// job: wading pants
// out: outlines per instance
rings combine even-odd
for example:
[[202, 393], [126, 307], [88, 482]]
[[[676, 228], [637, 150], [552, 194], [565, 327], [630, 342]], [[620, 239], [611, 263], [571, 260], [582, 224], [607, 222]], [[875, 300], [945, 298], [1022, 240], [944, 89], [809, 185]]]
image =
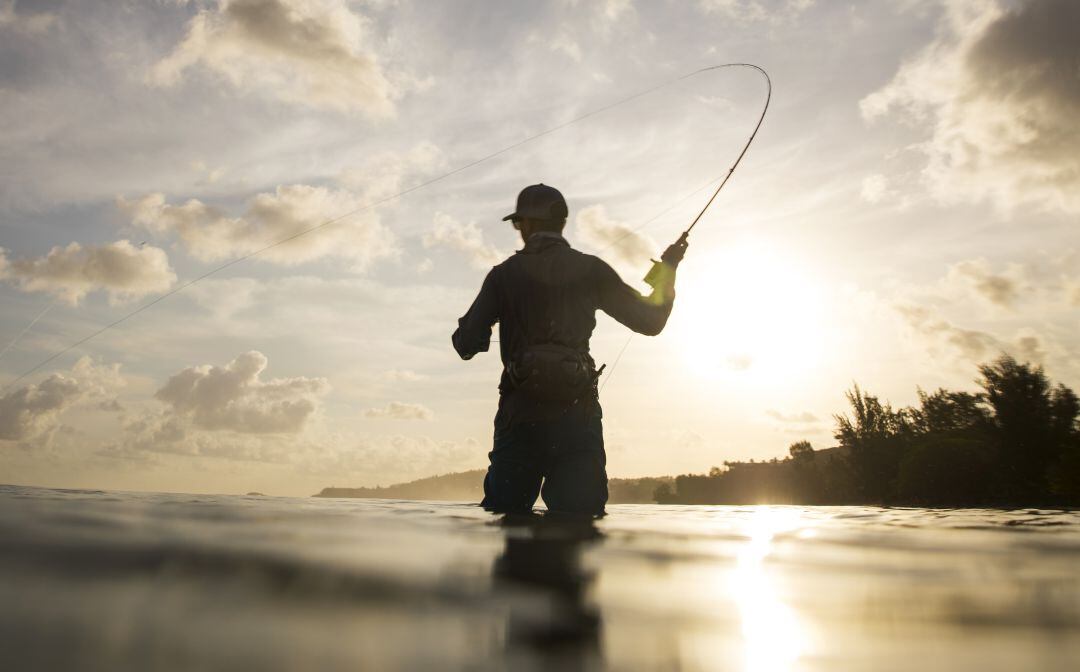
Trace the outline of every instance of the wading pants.
[[483, 507], [490, 511], [510, 513], [530, 512], [539, 495], [550, 511], [602, 516], [608, 496], [605, 454], [602, 427], [602, 415], [598, 404], [591, 404], [589, 409], [574, 408], [554, 420], [510, 422], [501, 408], [495, 419], [494, 449], [489, 453], [490, 464], [485, 478]]

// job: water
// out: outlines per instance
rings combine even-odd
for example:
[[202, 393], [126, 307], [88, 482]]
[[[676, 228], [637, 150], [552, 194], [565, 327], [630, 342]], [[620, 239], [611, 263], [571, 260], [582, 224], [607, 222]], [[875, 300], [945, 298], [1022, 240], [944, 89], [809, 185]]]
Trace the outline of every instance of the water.
[[936, 510], [839, 507], [611, 506], [609, 517], [597, 523], [499, 521], [471, 504], [95, 492], [0, 486], [0, 670], [346, 670], [509, 669], [810, 670], [1075, 670], [1080, 668], [1080, 513], [1054, 511]]

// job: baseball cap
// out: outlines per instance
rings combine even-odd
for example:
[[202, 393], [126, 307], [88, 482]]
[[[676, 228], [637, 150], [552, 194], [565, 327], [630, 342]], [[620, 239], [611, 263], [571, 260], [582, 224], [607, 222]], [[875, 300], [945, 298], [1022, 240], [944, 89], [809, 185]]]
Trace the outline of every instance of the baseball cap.
[[565, 219], [568, 214], [568, 208], [564, 196], [556, 189], [541, 183], [528, 186], [519, 193], [515, 211], [504, 217], [502, 221], [524, 218], [530, 218], [544, 220], [554, 220]]

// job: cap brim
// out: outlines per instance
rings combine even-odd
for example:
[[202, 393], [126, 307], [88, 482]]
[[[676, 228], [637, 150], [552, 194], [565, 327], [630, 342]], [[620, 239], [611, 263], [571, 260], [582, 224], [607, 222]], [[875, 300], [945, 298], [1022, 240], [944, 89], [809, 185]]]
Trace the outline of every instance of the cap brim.
[[519, 217], [518, 213], [515, 212], [502, 218], [502, 221], [509, 221], [516, 218], [520, 218]]

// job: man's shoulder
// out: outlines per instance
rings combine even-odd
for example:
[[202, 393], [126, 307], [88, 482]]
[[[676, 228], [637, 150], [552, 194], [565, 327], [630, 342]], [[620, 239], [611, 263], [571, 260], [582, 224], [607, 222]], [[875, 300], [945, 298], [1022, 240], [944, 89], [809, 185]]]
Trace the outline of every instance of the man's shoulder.
[[[552, 254], [557, 255], [569, 263], [580, 266], [611, 268], [606, 262], [597, 256], [583, 252], [567, 245], [558, 245], [544, 250], [542, 254], [548, 255]], [[493, 267], [494, 269], [507, 268], [514, 268], [529, 263], [529, 259], [537, 255], [527, 253], [525, 250], [517, 250], [506, 259]]]

